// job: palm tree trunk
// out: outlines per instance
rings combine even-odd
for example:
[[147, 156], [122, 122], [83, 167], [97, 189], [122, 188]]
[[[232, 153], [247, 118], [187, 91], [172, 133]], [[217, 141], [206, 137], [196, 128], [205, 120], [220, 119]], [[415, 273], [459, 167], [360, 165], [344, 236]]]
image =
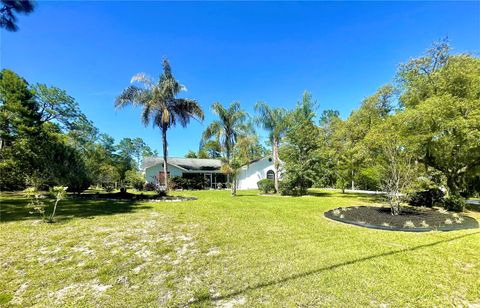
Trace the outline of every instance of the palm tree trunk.
[[277, 138], [274, 137], [273, 139], [272, 148], [273, 146], [272, 150], [274, 163], [275, 174], [274, 172], [275, 190], [277, 194], [279, 191], [279, 164], [280, 166], [278, 151], [278, 147], [279, 147]]
[[162, 134], [163, 154], [163, 160], [164, 178], [165, 192], [168, 192], [168, 176], [167, 161], [168, 153], [167, 134], [167, 130], [166, 128], [162, 128]]
[[232, 196], [236, 196], [236, 175], [234, 175], [233, 174], [232, 179], [231, 194]]

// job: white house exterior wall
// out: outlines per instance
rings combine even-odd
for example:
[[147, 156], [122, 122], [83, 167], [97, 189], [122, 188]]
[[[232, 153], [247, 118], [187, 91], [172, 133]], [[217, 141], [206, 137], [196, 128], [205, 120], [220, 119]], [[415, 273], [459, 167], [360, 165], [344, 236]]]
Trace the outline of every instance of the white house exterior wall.
[[267, 178], [267, 172], [270, 170], [274, 171], [273, 162], [269, 161], [269, 157], [266, 157], [249, 165], [243, 166], [240, 171], [237, 177], [237, 189], [241, 190], [248, 189], [258, 189], [257, 183], [259, 180]]

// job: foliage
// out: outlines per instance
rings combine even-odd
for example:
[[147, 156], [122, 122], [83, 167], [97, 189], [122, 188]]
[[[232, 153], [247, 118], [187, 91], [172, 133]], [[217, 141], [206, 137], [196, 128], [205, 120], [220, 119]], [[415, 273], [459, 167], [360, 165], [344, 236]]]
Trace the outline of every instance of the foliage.
[[31, 209], [30, 214], [39, 214], [42, 216], [42, 220], [46, 220], [45, 209], [46, 209], [46, 205], [44, 201], [43, 200], [44, 196], [40, 193], [36, 187], [29, 187], [24, 190], [24, 195], [26, 196], [29, 201], [27, 205]]
[[128, 170], [125, 175], [125, 178], [126, 182], [127, 182], [137, 190], [143, 190], [145, 184], [145, 180], [142, 174], [139, 172], [135, 170]]
[[204, 115], [203, 111], [197, 101], [186, 98], [175, 98], [185, 87], [178, 82], [173, 76], [169, 62], [165, 59], [163, 62], [163, 72], [158, 81], [156, 82], [150, 77], [143, 73], [134, 75], [131, 80], [132, 84], [136, 82], [142, 84], [142, 87], [132, 85], [125, 89], [116, 99], [115, 105], [118, 109], [129, 105], [138, 106], [142, 106], [142, 122], [146, 125], [151, 123], [161, 129], [162, 137], [165, 181], [165, 190], [168, 190], [168, 184], [167, 161], [168, 153], [167, 132], [169, 128], [179, 123], [182, 127], [186, 127], [192, 117], [203, 121]]
[[48, 222], [54, 222], [54, 218], [56, 211], [58, 203], [65, 198], [67, 189], [69, 187], [59, 186], [55, 186], [51, 188], [50, 189], [50, 195], [51, 193], [54, 197], [55, 198], [53, 211], [52, 212], [50, 216], [48, 218]]
[[200, 176], [189, 178], [180, 177], [180, 176], [175, 177], [171, 178], [172, 186], [176, 189], [192, 189], [196, 190], [200, 189], [204, 189], [206, 184], [206, 180], [200, 174]]
[[270, 192], [274, 193], [276, 192], [275, 183], [273, 180], [267, 179], [263, 179], [257, 182], [257, 184], [259, 190], [266, 194], [270, 193]]
[[445, 205], [444, 195], [445, 195], [443, 191], [437, 188], [433, 188], [423, 191], [417, 191], [409, 194], [409, 198], [408, 203], [413, 206], [424, 206], [430, 208], [437, 204], [438, 205]]
[[[247, 114], [240, 106], [240, 102], [232, 102], [228, 107], [224, 107], [221, 103], [215, 102], [212, 106], [212, 110], [218, 117], [218, 119], [209, 124], [202, 135], [201, 148], [213, 138], [220, 144], [223, 154], [223, 162], [222, 171], [230, 177], [233, 182], [231, 189], [232, 196], [236, 194], [236, 176], [237, 170], [242, 164], [237, 157], [234, 156], [235, 152], [235, 146], [241, 137], [246, 139], [251, 127], [246, 122]], [[244, 143], [243, 150], [241, 150], [242, 156], [246, 153], [248, 144], [247, 140], [244, 139]]]
[[427, 52], [426, 56], [411, 60], [400, 68], [398, 75], [401, 92], [400, 101], [405, 110], [396, 115], [403, 124], [399, 132], [406, 140], [419, 161], [427, 167], [441, 172], [446, 179], [446, 186], [450, 195], [460, 195], [467, 196], [473, 193], [469, 188], [469, 183], [480, 175], [480, 59], [469, 54], [450, 55], [448, 43], [443, 41], [436, 44]]
[[17, 22], [17, 18], [14, 14], [28, 14], [34, 11], [34, 2], [31, 0], [1, 0], [0, 15], [0, 28], [5, 28], [6, 30], [14, 32], [18, 30]]
[[305, 194], [308, 188], [310, 188], [316, 180], [321, 172], [321, 166], [320, 147], [318, 142], [319, 134], [319, 130], [313, 123], [313, 117], [308, 106], [314, 104], [310, 101], [311, 97], [305, 94], [303, 100], [291, 114], [289, 119], [290, 127], [286, 134], [285, 143], [281, 151], [282, 156], [285, 162], [285, 167], [286, 173], [283, 180], [282, 188], [279, 190], [284, 194]]
[[450, 195], [445, 198], [445, 202], [444, 203], [445, 209], [452, 211], [459, 212], [465, 211], [464, 210], [466, 206], [466, 202], [465, 199], [460, 196], [456, 195]]
[[274, 163], [275, 175], [274, 181], [275, 191], [279, 190], [280, 163], [279, 150], [280, 146], [288, 127], [288, 112], [283, 108], [272, 108], [264, 102], [258, 102], [255, 106], [255, 110], [258, 114], [254, 121], [269, 133], [269, 141], [272, 146], [272, 154]]

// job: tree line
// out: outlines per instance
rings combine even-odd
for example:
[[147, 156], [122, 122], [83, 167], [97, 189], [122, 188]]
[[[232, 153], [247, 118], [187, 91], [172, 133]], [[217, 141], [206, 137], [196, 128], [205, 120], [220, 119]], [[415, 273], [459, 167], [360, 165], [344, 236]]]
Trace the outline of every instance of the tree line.
[[93, 185], [111, 189], [116, 183], [141, 181], [143, 186], [143, 180], [139, 172], [143, 157], [157, 154], [140, 138], [123, 138], [117, 145], [112, 137], [99, 131], [81, 111], [77, 101], [63, 90], [56, 87], [43, 84], [31, 84], [11, 70], [3, 69], [0, 74], [0, 190], [21, 190], [28, 186], [46, 189], [55, 186], [67, 186], [69, 191], [79, 193]]

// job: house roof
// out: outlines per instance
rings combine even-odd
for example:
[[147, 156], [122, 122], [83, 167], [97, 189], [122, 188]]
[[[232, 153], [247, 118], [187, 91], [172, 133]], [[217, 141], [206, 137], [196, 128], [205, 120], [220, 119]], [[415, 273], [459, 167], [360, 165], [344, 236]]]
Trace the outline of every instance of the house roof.
[[[172, 157], [168, 157], [167, 164], [175, 166], [186, 171], [215, 171], [220, 170], [222, 165], [221, 160], [217, 159], [204, 159], [194, 158]], [[158, 164], [163, 164], [163, 157], [152, 157], [145, 157], [143, 161], [143, 168], [144, 170], [154, 166]]]

